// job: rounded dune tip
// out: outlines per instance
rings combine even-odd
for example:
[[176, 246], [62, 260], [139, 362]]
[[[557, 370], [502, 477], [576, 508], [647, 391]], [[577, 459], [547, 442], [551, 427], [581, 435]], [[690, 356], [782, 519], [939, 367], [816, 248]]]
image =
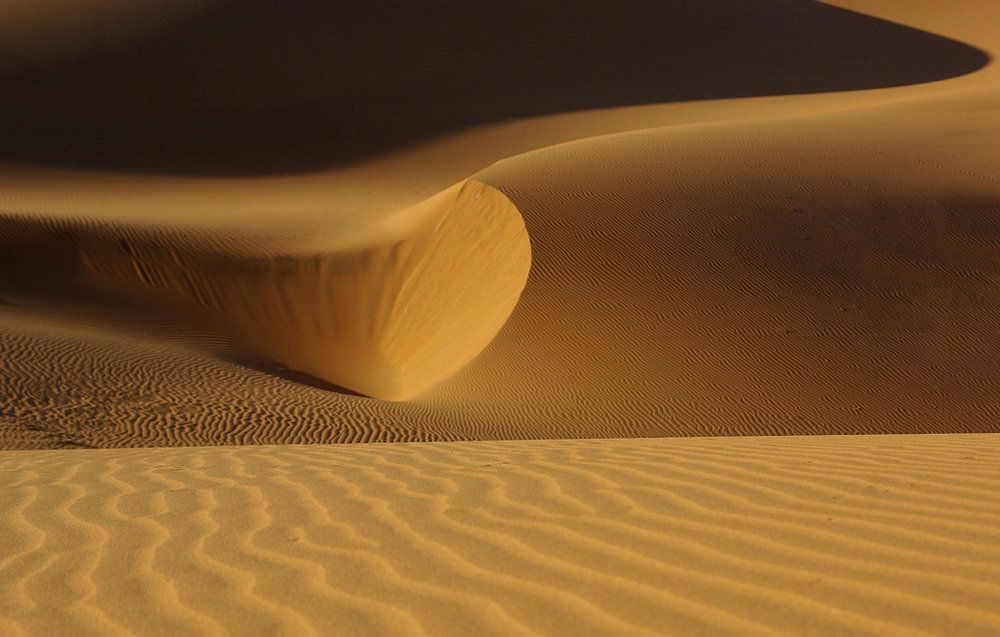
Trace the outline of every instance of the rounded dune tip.
[[295, 371], [306, 373], [345, 389], [380, 399], [408, 399], [446, 378], [468, 363], [492, 340], [512, 312], [526, 283], [531, 261], [530, 242], [519, 211], [498, 189], [467, 179], [414, 206], [371, 224], [371, 231], [347, 240], [333, 232], [327, 244], [316, 239], [305, 253], [247, 252], [214, 244], [210, 249], [174, 231], [122, 241], [114, 230], [76, 233], [75, 241], [85, 268], [105, 278], [143, 284], [210, 308], [259, 355]]
[[253, 324], [245, 326], [259, 334], [258, 349], [286, 365], [375, 398], [394, 400], [407, 399], [440, 382], [472, 360], [495, 336], [511, 314], [526, 283], [531, 261], [530, 241], [519, 211], [499, 190], [477, 181], [466, 180], [407, 210], [405, 214], [419, 221], [405, 239], [391, 238], [371, 244], [345, 260], [343, 254], [319, 255], [316, 271], [318, 291], [326, 300], [310, 301], [306, 292], [300, 301], [314, 325], [293, 329], [276, 320], [268, 330], [256, 330]]

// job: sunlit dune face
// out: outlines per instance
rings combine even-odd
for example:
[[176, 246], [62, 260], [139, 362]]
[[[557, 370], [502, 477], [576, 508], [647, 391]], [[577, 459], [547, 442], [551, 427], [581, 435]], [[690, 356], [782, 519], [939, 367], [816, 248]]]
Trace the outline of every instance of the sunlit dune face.
[[525, 285], [531, 261], [529, 240], [520, 213], [500, 191], [469, 179], [421, 203], [382, 220], [370, 220], [370, 231], [353, 237], [332, 225], [332, 234], [313, 236], [309, 249], [280, 251], [269, 245], [249, 245], [232, 236], [199, 237], [195, 232], [171, 229], [132, 232], [115, 225], [92, 224], [73, 228], [26, 218], [16, 220], [0, 218], [0, 247], [34, 243], [36, 249], [68, 261], [63, 276], [72, 277], [78, 268], [100, 281], [135, 291], [150, 291], [192, 309], [208, 310], [261, 357], [351, 391], [378, 398], [396, 400], [410, 398], [448, 378], [480, 352], [492, 340], [512, 312]]

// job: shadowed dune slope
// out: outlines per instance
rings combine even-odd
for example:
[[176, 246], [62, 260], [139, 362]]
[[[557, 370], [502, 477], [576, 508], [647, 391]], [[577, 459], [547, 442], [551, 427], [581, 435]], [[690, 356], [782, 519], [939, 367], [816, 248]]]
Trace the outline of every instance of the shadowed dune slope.
[[956, 635], [985, 636], [1000, 632], [1000, 435], [953, 435], [463, 443], [347, 446], [2, 452], [0, 460], [0, 631], [7, 635], [96, 634], [399, 634]]
[[147, 1], [147, 21], [121, 9], [115, 20], [102, 10], [90, 21], [55, 20], [46, 30], [36, 18], [0, 37], [0, 158], [34, 164], [133, 172], [227, 175], [301, 171], [370, 156], [479, 124], [542, 114], [641, 104], [866, 89], [934, 81], [975, 71], [989, 60], [983, 51], [955, 40], [810, 0], [700, 0], [696, 2], [630, 1], [626, 8], [615, 0], [470, 2], [450, 0], [429, 4], [395, 0], [368, 1], [361, 5], [311, 0], [283, 3], [268, 0], [213, 0], [194, 9], [189, 1]]

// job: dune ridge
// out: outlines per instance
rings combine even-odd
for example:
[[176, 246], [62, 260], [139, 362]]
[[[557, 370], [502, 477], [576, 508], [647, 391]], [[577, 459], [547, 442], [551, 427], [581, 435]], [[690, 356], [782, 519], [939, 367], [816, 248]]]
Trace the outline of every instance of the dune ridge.
[[[989, 3], [965, 0], [942, 18], [931, 3], [842, 3], [908, 28], [834, 10], [836, 33], [886, 34], [885, 48], [901, 49], [850, 62], [858, 73], [854, 85], [837, 60], [826, 60], [815, 49], [787, 80], [803, 91], [939, 80], [913, 86], [698, 102], [679, 101], [545, 115], [482, 126], [303, 176], [202, 179], [8, 165], [0, 192], [4, 217], [29, 216], [61, 227], [91, 227], [83, 219], [129, 229], [141, 246], [151, 235], [138, 229], [170, 225], [169, 244], [211, 246], [190, 254], [304, 255], [300, 307], [315, 307], [308, 269], [330, 226], [348, 222], [354, 229], [393, 211], [405, 211], [469, 177], [492, 187], [516, 207], [531, 238], [531, 272], [516, 307], [494, 341], [449, 379], [392, 406], [337, 391], [261, 359], [137, 294], [101, 295], [81, 276], [41, 284], [28, 259], [0, 268], [0, 333], [11, 362], [0, 381], [9, 399], [1, 415], [16, 446], [109, 445], [996, 431], [999, 405], [996, 24]], [[885, 61], [932, 31], [963, 46], [943, 48], [937, 72], [899, 68]], [[103, 234], [108, 255], [95, 254], [95, 267], [137, 278], [114, 234]], [[289, 305], [289, 314], [262, 312], [261, 323], [301, 327], [300, 344], [326, 337]], [[251, 292], [196, 294], [237, 307], [245, 302], [273, 301]], [[308, 361], [316, 352], [284, 350], [287, 333], [268, 337], [282, 354]], [[705, 67], [699, 82], [724, 83], [734, 69]], [[762, 44], [763, 67], [737, 71], [790, 70]], [[825, 25], [810, 4], [793, 10], [812, 28]], [[776, 18], [796, 3], [763, 3], [760, 15]], [[237, 290], [256, 290], [256, 274], [234, 273]], [[157, 255], [166, 282], [182, 271]], [[216, 383], [224, 395], [217, 398], [195, 385]], [[100, 407], [87, 394], [119, 397]], [[200, 416], [187, 412], [185, 400], [198, 400]], [[701, 28], [705, 17], [683, 10]]]
[[[749, 4], [743, 0], [702, 0], [698, 3], [633, 0], [625, 12], [615, 0], [554, 1], [509, 0], [501, 5], [441, 0], [432, 7], [393, 0], [372, 0], [361, 7], [309, 0], [278, 7], [270, 0], [244, 0], [237, 12], [224, 0], [139, 0], [124, 2], [47, 3], [55, 17], [38, 24], [38, 8], [22, 0], [0, 33], [0, 156], [12, 162], [110, 172], [201, 175], [255, 175], [324, 170], [483, 125], [541, 115], [628, 106], [880, 88], [940, 80], [980, 69], [990, 61], [987, 52], [951, 34], [938, 34], [933, 24], [904, 25], [818, 1], [778, 0]], [[29, 63], [4, 74], [5, 52]], [[547, 145], [519, 135], [522, 151]], [[470, 161], [453, 182], [481, 168]], [[282, 42], [262, 55], [258, 42]], [[91, 20], [73, 22], [90, 7]], [[513, 154], [502, 151], [488, 161]], [[135, 14], [148, 16], [136, 25]]]
[[259, 355], [353, 391], [383, 399], [402, 399], [426, 389], [461, 368], [493, 338], [514, 308], [530, 268], [530, 246], [518, 211], [500, 192], [469, 179], [409, 209], [362, 223], [327, 224], [322, 237], [309, 239], [308, 252], [280, 252], [263, 241], [223, 235], [206, 237], [181, 229], [139, 229], [22, 217], [2, 220], [0, 234], [11, 246], [29, 241], [53, 259], [62, 258], [104, 280], [144, 285], [212, 310]]
[[491, 634], [642, 634], [993, 635], [1000, 629], [996, 600], [1000, 594], [1000, 435], [969, 435], [541, 441], [483, 443], [0, 452], [0, 629], [6, 634], [53, 634], [72, 628], [80, 634], [214, 634], [266, 630], [272, 634], [468, 634], [471, 630]]

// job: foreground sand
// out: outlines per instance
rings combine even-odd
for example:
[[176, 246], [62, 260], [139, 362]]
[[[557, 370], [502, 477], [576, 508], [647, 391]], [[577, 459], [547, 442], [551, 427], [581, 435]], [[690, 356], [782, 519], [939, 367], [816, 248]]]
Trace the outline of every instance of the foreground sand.
[[997, 635], [1000, 624], [1000, 434], [894, 436], [613, 440], [18, 452], [0, 452], [0, 634], [102, 634], [462, 634]]

